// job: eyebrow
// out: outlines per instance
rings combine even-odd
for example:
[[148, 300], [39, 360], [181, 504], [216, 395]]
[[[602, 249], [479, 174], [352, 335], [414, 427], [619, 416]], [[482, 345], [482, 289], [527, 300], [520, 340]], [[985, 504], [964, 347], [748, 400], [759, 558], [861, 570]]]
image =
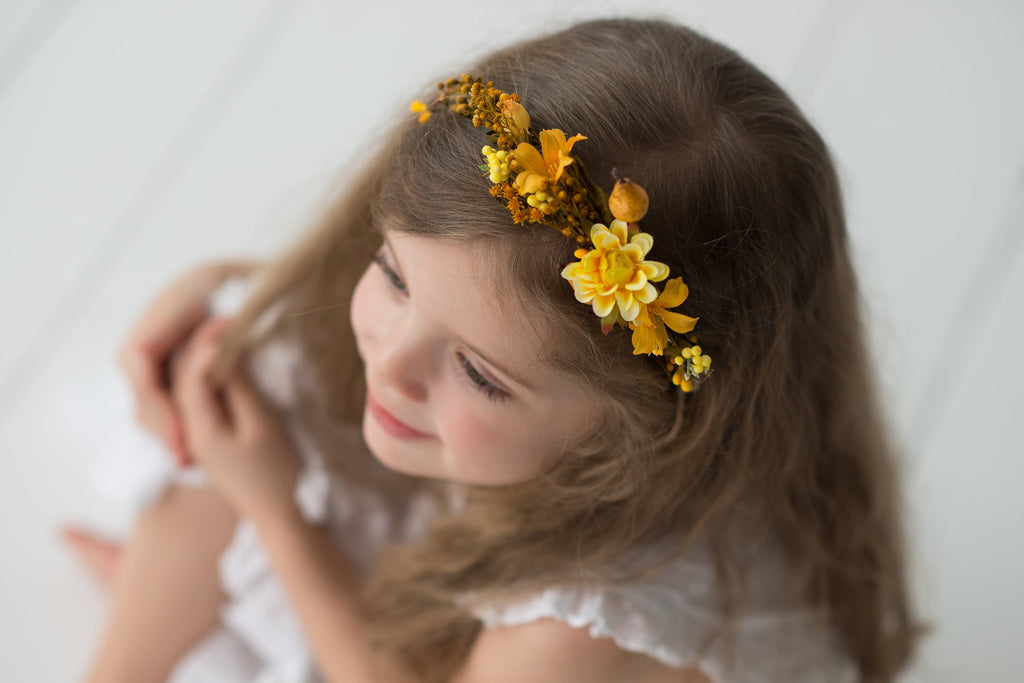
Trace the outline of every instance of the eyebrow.
[[[459, 341], [476, 356], [516, 383], [533, 392], [537, 391], [535, 386], [527, 382], [519, 375], [510, 371], [501, 365], [493, 361], [476, 347], [470, 344], [460, 337]], [[399, 266], [397, 255], [385, 233], [382, 240], [396, 265]]]

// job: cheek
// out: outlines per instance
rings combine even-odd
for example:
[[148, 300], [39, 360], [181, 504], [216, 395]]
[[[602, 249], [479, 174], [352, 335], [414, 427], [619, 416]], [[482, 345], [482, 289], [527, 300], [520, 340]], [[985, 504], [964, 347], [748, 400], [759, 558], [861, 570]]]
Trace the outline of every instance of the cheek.
[[473, 412], [471, 406], [465, 405], [451, 406], [450, 419], [446, 420], [442, 437], [447, 447], [448, 466], [454, 470], [455, 478], [482, 485], [507, 485], [530, 479], [544, 471], [555, 455], [546, 452], [543, 439], [538, 440], [532, 430], [519, 424], [519, 420], [506, 417], [499, 419], [491, 419]]
[[467, 401], [450, 401], [445, 414], [449, 417], [443, 423], [443, 439], [450, 449], [461, 458], [472, 457], [481, 457], [495, 446], [493, 430], [487, 422], [474, 414], [471, 406], [466, 405]]

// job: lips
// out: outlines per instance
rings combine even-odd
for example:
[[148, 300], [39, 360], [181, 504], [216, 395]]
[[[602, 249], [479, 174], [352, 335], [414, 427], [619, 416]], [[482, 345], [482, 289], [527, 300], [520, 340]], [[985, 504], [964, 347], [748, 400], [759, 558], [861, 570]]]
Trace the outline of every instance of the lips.
[[375, 419], [386, 432], [398, 438], [405, 439], [426, 439], [433, 438], [432, 436], [419, 431], [407, 425], [390, 413], [374, 399], [372, 395], [367, 392], [367, 406], [370, 412]]

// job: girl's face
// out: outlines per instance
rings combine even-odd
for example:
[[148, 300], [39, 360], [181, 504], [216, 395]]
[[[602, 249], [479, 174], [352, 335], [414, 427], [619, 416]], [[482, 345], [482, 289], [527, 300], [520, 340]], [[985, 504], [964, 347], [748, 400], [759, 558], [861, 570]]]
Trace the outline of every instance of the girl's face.
[[538, 361], [546, 354], [535, 331], [537, 322], [500, 305], [500, 290], [485, 264], [482, 241], [468, 242], [427, 238], [388, 231], [383, 246], [358, 283], [353, 296], [351, 318], [359, 351], [366, 368], [367, 400], [362, 432], [369, 448], [382, 463], [403, 473], [480, 485], [508, 485], [539, 475], [598, 422], [598, 401], [579, 385], [573, 385]]

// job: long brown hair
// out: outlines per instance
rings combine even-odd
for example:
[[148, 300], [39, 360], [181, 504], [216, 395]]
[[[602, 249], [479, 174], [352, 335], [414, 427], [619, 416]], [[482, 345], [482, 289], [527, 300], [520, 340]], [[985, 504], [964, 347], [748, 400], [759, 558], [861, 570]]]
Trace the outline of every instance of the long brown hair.
[[771, 538], [785, 555], [793, 604], [826, 608], [863, 681], [889, 681], [910, 660], [918, 632], [907, 589], [897, 459], [879, 404], [863, 335], [861, 302], [851, 261], [838, 180], [826, 145], [791, 100], [773, 81], [734, 52], [686, 28], [662, 21], [599, 20], [497, 51], [469, 70], [522, 97], [535, 129], [556, 128], [588, 136], [575, 149], [594, 179], [610, 179], [613, 166], [648, 190], [652, 206], [642, 225], [654, 238], [656, 256], [691, 288], [684, 312], [701, 317], [696, 332], [714, 362], [714, 375], [693, 395], [678, 392], [652, 360], [632, 355], [628, 331], [604, 335], [590, 308], [577, 302], [559, 272], [571, 258], [573, 245], [547, 226], [517, 226], [488, 192], [489, 181], [478, 170], [484, 135], [460, 117], [439, 110], [426, 125], [403, 121], [363, 175], [300, 244], [273, 265], [227, 334], [225, 360], [242, 351], [246, 332], [272, 302], [286, 301], [285, 312], [261, 340], [287, 334], [303, 346], [312, 380], [301, 415], [338, 472], [408, 489], [426, 484], [387, 474], [369, 455], [331, 447], [331, 425], [360, 421], [365, 389], [347, 312], [352, 289], [380, 242], [380, 224], [431, 237], [491, 241], [496, 279], [511, 293], [508, 306], [527, 306], [551, 341], [546, 362], [607, 397], [608, 419], [542, 476], [515, 486], [466, 489], [464, 506], [437, 517], [426, 536], [387, 549], [365, 593], [380, 645], [399, 654], [428, 680], [445, 680], [460, 666], [480, 629], [465, 596], [484, 601], [509, 592], [588, 580], [625, 581], [636, 577], [614, 572], [615, 559], [674, 538], [676, 554], [706, 541], [721, 579], [723, 616], [740, 611], [744, 585], [734, 550], [746, 541]]

